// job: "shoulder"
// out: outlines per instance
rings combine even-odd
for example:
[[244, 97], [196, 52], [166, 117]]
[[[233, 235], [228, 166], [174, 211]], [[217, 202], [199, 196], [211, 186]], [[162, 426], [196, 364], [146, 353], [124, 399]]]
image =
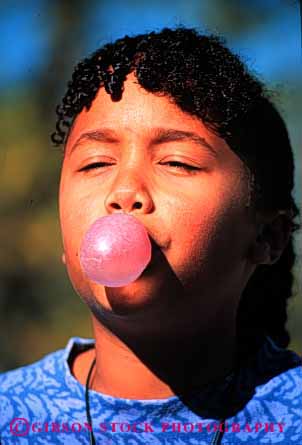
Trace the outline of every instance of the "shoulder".
[[277, 400], [278, 402], [288, 406], [296, 406], [300, 405], [301, 410], [302, 408], [302, 363], [297, 363], [296, 366], [281, 372], [277, 375], [272, 378], [264, 384], [260, 385], [256, 388], [256, 398], [266, 399], [269, 403], [270, 399], [272, 401]]
[[38, 361], [28, 365], [0, 374], [0, 395], [7, 394], [19, 394], [24, 391], [41, 384], [45, 376], [45, 375], [57, 377], [56, 374], [57, 368], [61, 361], [64, 353], [64, 349], [62, 349], [48, 354]]
[[[258, 368], [260, 377], [255, 387], [255, 392], [253, 397], [247, 405], [245, 410], [246, 418], [250, 418], [263, 424], [263, 428], [259, 433], [262, 439], [267, 441], [268, 436], [273, 442], [286, 443], [302, 443], [301, 416], [302, 418], [302, 360], [297, 354], [291, 351], [280, 348], [270, 340], [262, 358], [266, 357], [266, 360], [262, 360]], [[270, 428], [269, 433], [264, 428]]]
[[[57, 372], [60, 367], [61, 360], [64, 350], [58, 350], [47, 355], [40, 360], [32, 364], [15, 369], [4, 373], [0, 375], [0, 432], [9, 421], [15, 418], [29, 418], [29, 413], [34, 412], [41, 411], [43, 405], [47, 404], [47, 398], [49, 395], [45, 394], [45, 384], [47, 383], [48, 387], [48, 391], [58, 386], [58, 376]], [[44, 404], [42, 401], [44, 396]]]
[[54, 401], [69, 398], [77, 391], [77, 382], [72, 376], [69, 369], [68, 362], [74, 351], [83, 348], [92, 343], [92, 340], [84, 339], [77, 337], [73, 337], [68, 342], [65, 348], [50, 353], [39, 360], [31, 364], [0, 374], [0, 431], [6, 421], [15, 417], [25, 417], [29, 418], [32, 414], [38, 414], [41, 418], [49, 409], [56, 410]]
[[289, 404], [302, 403], [302, 360], [295, 352], [285, 349], [279, 347], [268, 337], [265, 345], [258, 357], [257, 370], [258, 377], [256, 387], [256, 397], [268, 400], [275, 400], [287, 402]]
[[28, 388], [32, 385], [37, 385], [37, 382], [41, 383], [41, 382], [46, 376], [51, 379], [52, 375], [56, 379], [68, 368], [67, 363], [77, 351], [85, 350], [88, 347], [93, 344], [93, 340], [77, 337], [71, 337], [68, 341], [67, 345], [63, 348], [46, 355], [39, 360], [33, 363], [0, 374], [0, 394], [1, 394], [13, 391], [19, 392], [24, 387]]

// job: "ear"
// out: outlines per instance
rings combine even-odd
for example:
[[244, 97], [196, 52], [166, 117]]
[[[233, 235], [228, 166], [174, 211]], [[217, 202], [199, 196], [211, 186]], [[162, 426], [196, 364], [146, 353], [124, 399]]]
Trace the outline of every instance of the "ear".
[[63, 251], [61, 258], [63, 264], [66, 265], [66, 259], [65, 254]]
[[289, 215], [285, 211], [280, 211], [266, 216], [262, 215], [259, 217], [257, 237], [251, 250], [251, 259], [254, 265], [263, 264], [271, 265], [278, 261], [289, 241], [291, 232], [290, 227], [291, 227]]

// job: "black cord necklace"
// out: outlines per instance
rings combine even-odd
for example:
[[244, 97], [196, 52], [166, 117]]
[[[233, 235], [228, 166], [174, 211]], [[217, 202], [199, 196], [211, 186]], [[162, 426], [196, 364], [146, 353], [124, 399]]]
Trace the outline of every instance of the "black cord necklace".
[[87, 376], [85, 388], [85, 399], [86, 411], [87, 421], [89, 425], [90, 429], [89, 433], [90, 441], [90, 445], [95, 445], [96, 443], [93, 431], [91, 415], [90, 411], [89, 392], [89, 387], [91, 375], [96, 362], [96, 358], [94, 358], [92, 362]]
[[[94, 358], [92, 362], [87, 376], [85, 388], [85, 398], [86, 412], [87, 420], [89, 427], [90, 432], [89, 430], [90, 445], [96, 445], [96, 442], [95, 437], [93, 431], [92, 420], [90, 411], [89, 392], [89, 386], [92, 372], [94, 367], [96, 363], [96, 358]], [[221, 444], [221, 442], [224, 432], [219, 429], [215, 433], [210, 445], [217, 445]], [[219, 424], [223, 423], [224, 424], [225, 423], [225, 419], [220, 419]]]

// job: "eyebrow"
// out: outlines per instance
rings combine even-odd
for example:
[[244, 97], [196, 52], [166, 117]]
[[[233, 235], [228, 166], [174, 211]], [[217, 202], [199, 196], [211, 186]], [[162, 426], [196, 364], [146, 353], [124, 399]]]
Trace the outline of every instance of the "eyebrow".
[[198, 145], [210, 151], [212, 155], [217, 156], [217, 153], [211, 144], [203, 137], [194, 132], [180, 130], [174, 129], [167, 129], [157, 128], [156, 131], [156, 135], [153, 140], [153, 144], [160, 144], [178, 141], [188, 141], [193, 142]]
[[[155, 133], [151, 140], [150, 145], [158, 145], [178, 141], [188, 141], [192, 142], [209, 151], [212, 155], [217, 156], [217, 152], [209, 142], [203, 137], [194, 132], [186, 131], [182, 130], [161, 128], [156, 128], [151, 132]], [[117, 135], [113, 130], [107, 129], [98, 129], [96, 130], [88, 131], [80, 135], [80, 136], [73, 145], [70, 151], [70, 155], [82, 142], [88, 141], [103, 142], [113, 144], [119, 143], [119, 139]]]
[[82, 142], [89, 141], [101, 142], [112, 143], [117, 143], [118, 139], [113, 131], [108, 129], [99, 129], [97, 130], [88, 131], [86, 132], [81, 134], [80, 136], [76, 141], [71, 148], [70, 153], [71, 154]]

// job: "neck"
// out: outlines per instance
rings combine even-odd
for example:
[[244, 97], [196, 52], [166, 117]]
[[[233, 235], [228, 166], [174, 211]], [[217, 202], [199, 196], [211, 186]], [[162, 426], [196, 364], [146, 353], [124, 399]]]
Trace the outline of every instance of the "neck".
[[215, 329], [188, 335], [183, 335], [178, 337], [174, 335], [169, 338], [142, 336], [118, 336], [93, 317], [93, 327], [95, 339], [95, 350], [90, 350], [78, 357], [74, 364], [73, 371], [75, 376], [84, 385], [88, 371], [94, 357], [96, 357], [96, 365], [92, 374], [90, 388], [96, 391], [116, 397], [135, 399], [160, 399], [190, 392], [193, 388], [202, 386], [221, 378], [230, 372], [236, 363], [236, 341], [235, 330], [223, 328], [223, 324], [215, 323]]

